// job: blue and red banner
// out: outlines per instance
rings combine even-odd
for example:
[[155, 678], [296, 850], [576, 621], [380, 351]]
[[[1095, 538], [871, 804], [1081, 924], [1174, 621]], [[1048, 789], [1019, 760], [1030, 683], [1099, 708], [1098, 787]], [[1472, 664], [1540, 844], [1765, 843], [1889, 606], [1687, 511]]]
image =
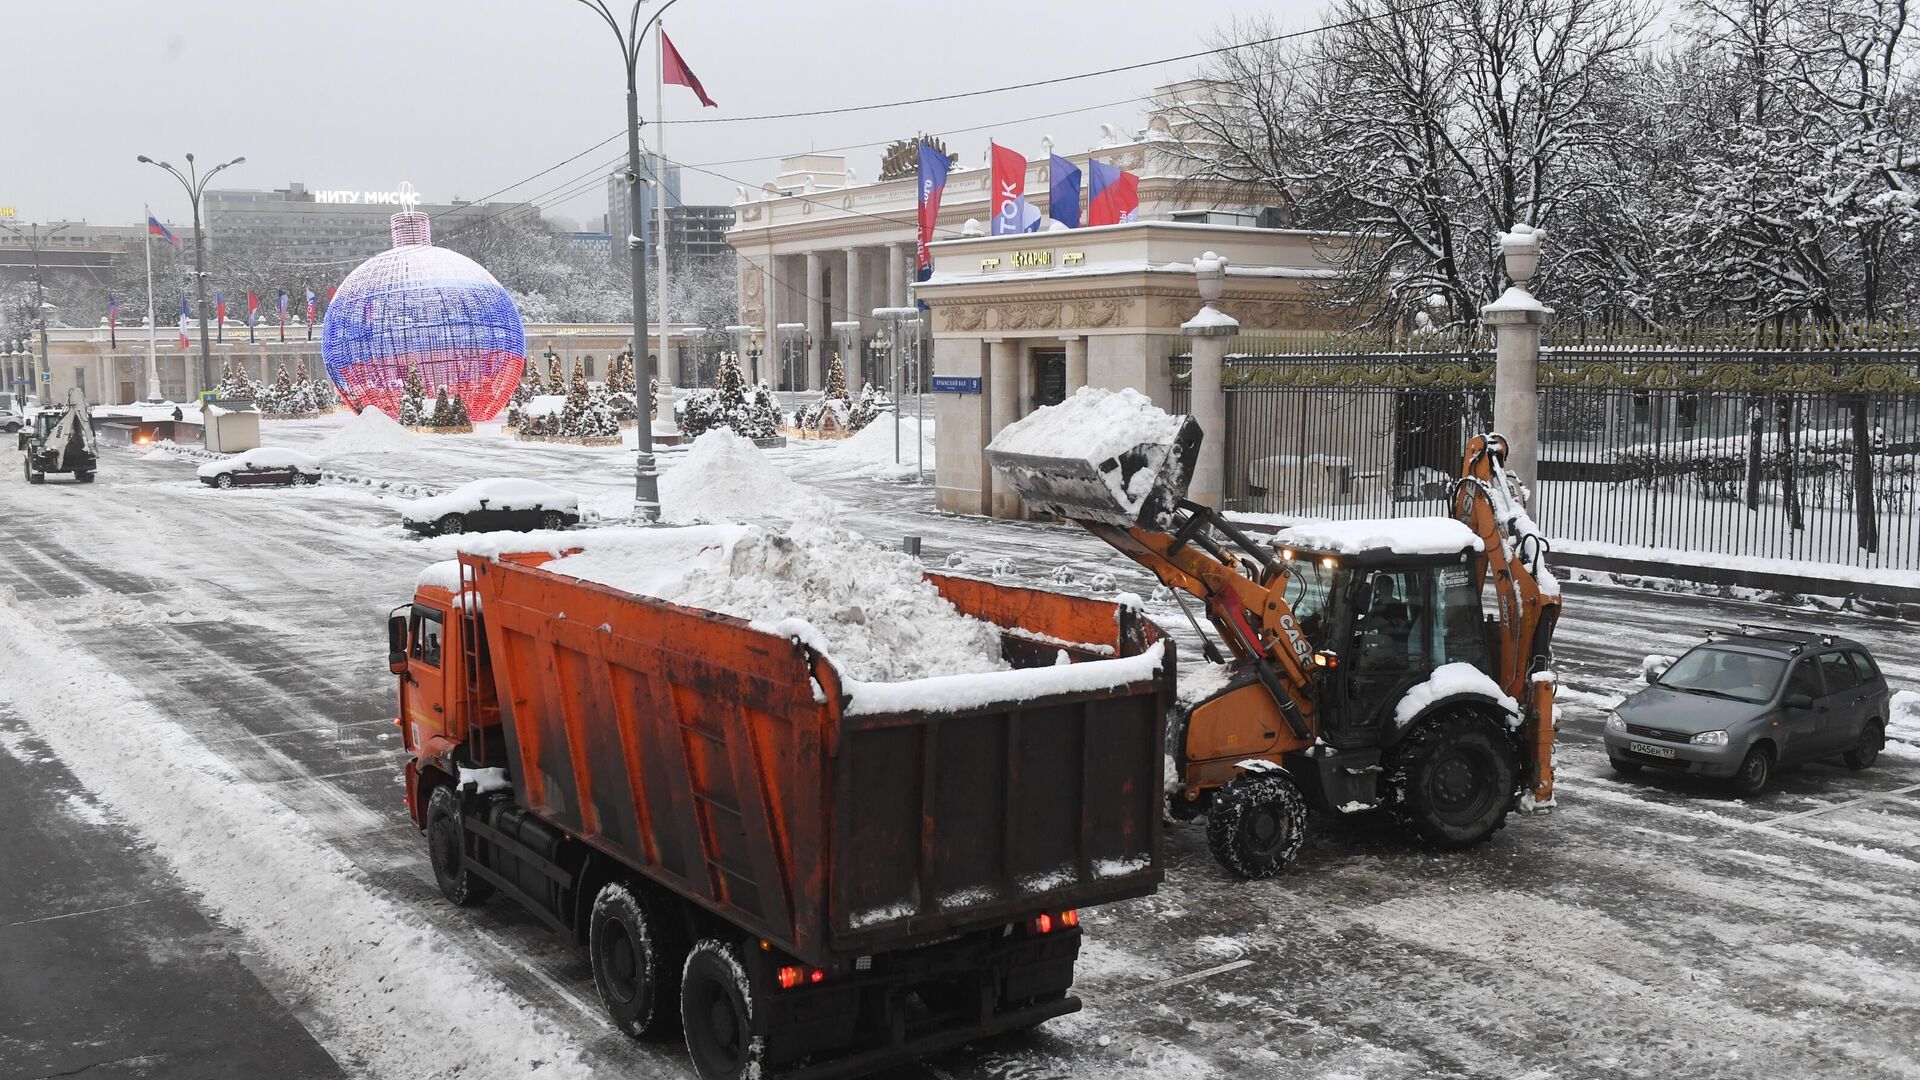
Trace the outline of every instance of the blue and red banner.
[[148, 236], [160, 236], [173, 246], [180, 246], [179, 239], [149, 212], [147, 218]]
[[313, 326], [318, 317], [315, 292], [309, 288], [305, 290], [306, 306], [305, 320], [307, 332], [307, 339], [312, 340]]
[[215, 299], [217, 333], [216, 342], [224, 342], [224, 321], [226, 317], [226, 308], [223, 291], [216, 290]]
[[1117, 224], [1136, 220], [1139, 208], [1138, 177], [1115, 166], [1092, 159], [1089, 164], [1090, 178], [1087, 224], [1093, 226]]
[[1057, 154], [1051, 154], [1049, 165], [1048, 216], [1069, 228], [1078, 228], [1081, 224], [1081, 170], [1067, 159]]
[[119, 309], [119, 301], [109, 294], [108, 301], [108, 319], [110, 331], [110, 348], [117, 348], [117, 313]]
[[255, 333], [256, 317], [259, 306], [258, 296], [251, 289], [247, 293], [247, 322], [249, 333], [249, 343], [255, 343]]
[[278, 294], [280, 342], [285, 342], [285, 332], [288, 313], [289, 298], [286, 289], [281, 289]]
[[180, 306], [179, 325], [179, 345], [183, 350], [190, 345], [189, 330], [190, 310], [188, 300], [183, 292]]
[[918, 147], [917, 177], [918, 225], [916, 263], [916, 280], [925, 281], [931, 274], [931, 258], [929, 248], [937, 222], [941, 200], [948, 177], [949, 163], [947, 156], [924, 140]]

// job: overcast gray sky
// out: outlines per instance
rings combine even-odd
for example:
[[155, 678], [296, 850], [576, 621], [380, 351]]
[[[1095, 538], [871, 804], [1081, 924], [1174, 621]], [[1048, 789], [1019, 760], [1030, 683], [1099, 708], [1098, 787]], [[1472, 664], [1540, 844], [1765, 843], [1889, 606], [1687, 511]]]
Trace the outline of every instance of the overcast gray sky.
[[[203, 163], [248, 156], [216, 185], [274, 189], [297, 179], [314, 188], [394, 189], [404, 178], [433, 202], [486, 195], [622, 130], [624, 75], [610, 31], [576, 0], [326, 0], [298, 5], [239, 0], [59, 0], [8, 4], [0, 96], [7, 104], [0, 153], [0, 206], [14, 206], [20, 221], [71, 217], [106, 223], [138, 220], [143, 201], [170, 221], [188, 218], [184, 195], [172, 180], [134, 160], [139, 153], [178, 162], [191, 149]], [[673, 41], [721, 108], [701, 110], [689, 90], [668, 87], [666, 119], [712, 118], [835, 107], [978, 89], [1187, 53], [1235, 16], [1270, 11], [1289, 29], [1313, 24], [1318, 5], [1307, 0], [1181, 0], [1177, 3], [1116, 0], [969, 0], [963, 3], [913, 3], [906, 0], [682, 0], [664, 17]], [[1070, 151], [1097, 145], [1099, 121], [1138, 125], [1141, 94], [1191, 73], [1191, 64], [1175, 64], [1032, 90], [842, 116], [666, 128], [668, 156], [693, 164], [766, 156], [711, 168], [754, 187], [774, 175], [777, 155], [989, 125], [993, 128], [949, 135], [948, 145], [973, 167], [991, 135], [1036, 157], [1044, 133]], [[624, 149], [619, 141], [503, 197], [531, 197], [595, 174]], [[551, 210], [598, 227], [605, 194], [596, 185]], [[734, 181], [686, 172], [686, 196], [693, 201], [731, 202]], [[861, 178], [877, 173], [878, 147], [847, 151]], [[1092, 111], [1023, 124], [1019, 118], [1097, 105]], [[653, 114], [650, 60], [642, 91], [643, 115]]]

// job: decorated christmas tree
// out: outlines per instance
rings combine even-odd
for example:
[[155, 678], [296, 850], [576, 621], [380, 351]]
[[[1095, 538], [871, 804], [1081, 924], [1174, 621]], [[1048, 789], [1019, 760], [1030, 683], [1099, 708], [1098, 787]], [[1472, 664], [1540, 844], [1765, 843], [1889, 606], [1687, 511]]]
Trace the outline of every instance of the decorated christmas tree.
[[725, 427], [745, 436], [754, 437], [754, 431], [759, 425], [754, 415], [753, 404], [736, 354], [727, 353], [722, 355], [715, 377], [715, 386], [692, 391], [682, 401], [680, 428], [686, 436], [695, 438], [709, 430]]
[[859, 398], [853, 405], [847, 418], [847, 429], [851, 434], [862, 430], [880, 415], [879, 394], [870, 383], [863, 385]]
[[429, 422], [431, 427], [442, 428], [453, 426], [453, 413], [447, 386], [443, 385], [438, 387]]
[[428, 419], [424, 388], [417, 366], [409, 362], [406, 376], [398, 421], [403, 426], [416, 427], [424, 425]]
[[459, 428], [470, 427], [472, 422], [466, 402], [456, 393], [451, 399], [451, 412], [452, 426]]
[[549, 362], [548, 367], [546, 393], [550, 395], [563, 395], [568, 391], [565, 379], [561, 371], [561, 360], [549, 352], [548, 357]]
[[755, 388], [750, 406], [750, 432], [742, 432], [752, 438], [771, 438], [777, 434], [785, 419], [768, 384], [762, 379]]
[[814, 432], [830, 432], [847, 430], [853, 404], [847, 393], [844, 369], [837, 351], [829, 355], [826, 384], [819, 399], [803, 406], [796, 415], [796, 428]]

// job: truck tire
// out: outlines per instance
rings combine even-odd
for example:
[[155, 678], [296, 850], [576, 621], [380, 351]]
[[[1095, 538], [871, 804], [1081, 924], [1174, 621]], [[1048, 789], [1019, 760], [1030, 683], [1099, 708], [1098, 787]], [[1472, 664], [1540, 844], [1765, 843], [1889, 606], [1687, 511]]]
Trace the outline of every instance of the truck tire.
[[1387, 776], [1395, 796], [1393, 803], [1396, 816], [1428, 843], [1442, 849], [1461, 849], [1485, 840], [1503, 826], [1512, 805], [1518, 768], [1513, 747], [1501, 725], [1485, 713], [1457, 708], [1420, 723], [1394, 748]]
[[466, 522], [462, 515], [454, 513], [443, 516], [435, 525], [437, 535], [455, 535], [464, 533], [466, 529]]
[[703, 1080], [740, 1080], [761, 1075], [767, 1056], [765, 1039], [754, 1033], [754, 1002], [751, 983], [737, 945], [715, 938], [703, 938], [692, 947], [683, 970], [681, 993], [681, 1016], [687, 1046], [696, 1072]]
[[431, 863], [437, 885], [444, 896], [454, 905], [464, 907], [478, 905], [493, 893], [492, 885], [471, 874], [465, 866], [464, 830], [460, 816], [459, 795], [450, 787], [444, 784], [434, 787], [429, 799], [427, 835]]
[[678, 935], [658, 907], [625, 881], [606, 884], [596, 896], [589, 923], [589, 951], [595, 986], [614, 1026], [635, 1040], [669, 1031], [677, 1018], [683, 948], [674, 948]]
[[1296, 857], [1304, 841], [1307, 810], [1305, 799], [1290, 776], [1282, 770], [1243, 772], [1215, 792], [1208, 813], [1206, 832], [1210, 850], [1219, 863], [1240, 878], [1263, 879], [1279, 873]]

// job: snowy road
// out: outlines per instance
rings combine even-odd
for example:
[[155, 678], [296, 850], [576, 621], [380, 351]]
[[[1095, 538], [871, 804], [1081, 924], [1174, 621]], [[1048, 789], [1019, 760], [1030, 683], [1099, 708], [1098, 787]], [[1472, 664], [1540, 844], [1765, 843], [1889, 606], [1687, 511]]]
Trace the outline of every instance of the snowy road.
[[[1152, 898], [1090, 911], [1078, 989], [1088, 1008], [1021, 1039], [947, 1054], [900, 1075], [1026, 1077], [1920, 1076], [1920, 746], [1899, 741], [1866, 773], [1823, 764], [1781, 775], [1777, 790], [1750, 803], [1680, 780], [1618, 781], [1607, 772], [1597, 737], [1604, 704], [1632, 690], [1641, 655], [1681, 649], [1709, 625], [1803, 620], [1803, 612], [1624, 590], [1570, 586], [1559, 640], [1566, 695], [1559, 813], [1514, 821], [1491, 845], [1457, 856], [1422, 853], [1381, 823], [1354, 820], [1315, 830], [1294, 874], [1258, 885], [1232, 881], [1211, 861], [1197, 825], [1169, 828], [1167, 884]], [[148, 857], [194, 896], [201, 916], [243, 940], [257, 978], [350, 1076], [684, 1074], [683, 1051], [628, 1043], [600, 1021], [585, 962], [505, 902], [459, 911], [439, 901], [420, 840], [402, 819], [381, 622], [432, 556], [397, 526], [390, 500], [363, 484], [216, 493], [193, 482], [191, 462], [110, 449], [95, 486], [21, 484], [16, 452], [0, 453], [0, 748], [2, 768], [58, 768], [87, 794], [80, 804], [41, 798], [42, 813], [93, 806], [132, 829]], [[927, 489], [850, 478], [828, 448], [778, 450], [774, 460], [843, 503], [842, 521], [885, 543], [919, 534], [931, 566], [957, 555], [974, 573], [999, 568], [1033, 584], [1061, 577], [1148, 594], [1152, 582], [1071, 528], [936, 516]], [[631, 456], [623, 451], [518, 446], [485, 434], [329, 462], [349, 476], [446, 487], [480, 475], [530, 475], [580, 491], [594, 510], [620, 516], [631, 506]], [[1871, 644], [1900, 690], [1920, 685], [1920, 642], [1904, 625], [1842, 616], [1831, 620]], [[6, 1075], [59, 1073], [76, 1057], [48, 1041], [62, 1023], [81, 1039], [86, 1019], [32, 1017], [40, 1054]], [[269, 443], [313, 446], [338, 424], [267, 424]], [[1162, 625], [1181, 629], [1177, 608], [1152, 605]], [[57, 899], [62, 912], [94, 907], [78, 895]]]

